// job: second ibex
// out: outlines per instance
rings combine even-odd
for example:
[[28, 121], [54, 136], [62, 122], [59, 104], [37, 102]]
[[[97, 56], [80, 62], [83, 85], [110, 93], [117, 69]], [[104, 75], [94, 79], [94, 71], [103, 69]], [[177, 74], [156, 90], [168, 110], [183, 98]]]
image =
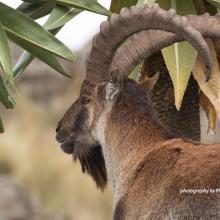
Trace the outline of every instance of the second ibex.
[[217, 190], [220, 186], [220, 145], [205, 145], [192, 143], [183, 139], [173, 138], [169, 131], [159, 121], [155, 115], [148, 97], [148, 93], [155, 83], [155, 79], [150, 79], [140, 85], [127, 77], [135, 66], [154, 53], [178, 41], [186, 40], [196, 48], [206, 64], [206, 79], [208, 80], [211, 70], [211, 60], [208, 47], [203, 37], [213, 38], [220, 38], [220, 24], [218, 16], [212, 17], [207, 15], [182, 17], [175, 14], [175, 10], [163, 11], [156, 4], [152, 7], [134, 7], [122, 9], [119, 15], [114, 13], [109, 21], [104, 22], [101, 26], [101, 31], [94, 37], [92, 49], [87, 61], [87, 75], [81, 89], [81, 94], [69, 109], [59, 123], [57, 129], [57, 140], [62, 143], [61, 147], [65, 152], [73, 155], [74, 159], [79, 159], [83, 170], [90, 174], [99, 188], [104, 188], [108, 179], [113, 183], [114, 201], [114, 219], [121, 220], [145, 219], [152, 220], [185, 219], [189, 220], [193, 219], [214, 220], [220, 219], [220, 193], [212, 193], [208, 190]]

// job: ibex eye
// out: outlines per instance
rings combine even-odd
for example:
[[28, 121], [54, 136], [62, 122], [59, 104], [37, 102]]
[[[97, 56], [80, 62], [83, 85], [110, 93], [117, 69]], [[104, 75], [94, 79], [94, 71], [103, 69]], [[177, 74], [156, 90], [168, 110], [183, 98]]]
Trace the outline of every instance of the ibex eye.
[[87, 104], [90, 102], [90, 99], [83, 97], [82, 100], [82, 104], [86, 105]]

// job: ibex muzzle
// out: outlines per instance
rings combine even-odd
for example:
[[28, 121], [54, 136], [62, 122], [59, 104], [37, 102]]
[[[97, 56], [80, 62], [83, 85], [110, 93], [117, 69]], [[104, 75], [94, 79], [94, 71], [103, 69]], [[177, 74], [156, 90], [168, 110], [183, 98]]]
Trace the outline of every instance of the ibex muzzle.
[[[156, 4], [152, 7], [134, 7], [122, 9], [119, 15], [114, 14], [109, 21], [102, 23], [100, 33], [96, 35], [93, 41], [93, 47], [87, 61], [87, 76], [82, 86], [80, 96], [67, 112], [59, 123], [57, 129], [57, 139], [61, 144], [62, 149], [67, 153], [71, 153], [75, 159], [79, 159], [83, 170], [90, 174], [96, 182], [97, 186], [103, 189], [107, 181], [107, 175], [113, 184], [114, 198], [114, 219], [147, 219], [151, 220], [178, 219], [220, 219], [220, 194], [216, 193], [206, 195], [186, 193], [193, 189], [214, 189], [220, 188], [220, 145], [202, 145], [193, 143], [180, 139], [170, 138], [172, 134], [159, 122], [152, 109], [148, 93], [155, 83], [155, 79], [150, 79], [141, 85], [127, 78], [130, 73], [137, 64], [155, 52], [178, 41], [186, 40], [194, 46], [203, 58], [207, 68], [207, 79], [209, 78], [211, 67], [211, 60], [208, 47], [202, 36], [213, 38], [220, 38], [219, 20], [215, 17], [203, 16], [191, 16], [184, 18], [177, 16], [173, 10], [163, 11]], [[204, 26], [203, 22], [213, 24]]]

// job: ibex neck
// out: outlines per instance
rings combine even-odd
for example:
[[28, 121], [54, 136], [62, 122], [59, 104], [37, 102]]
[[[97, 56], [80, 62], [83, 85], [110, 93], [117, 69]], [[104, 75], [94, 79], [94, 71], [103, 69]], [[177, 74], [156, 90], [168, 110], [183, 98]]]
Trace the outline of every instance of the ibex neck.
[[152, 148], [159, 142], [166, 139], [165, 133], [163, 128], [151, 119], [150, 115], [142, 113], [126, 113], [122, 115], [113, 114], [112, 112], [104, 112], [99, 121], [99, 133], [98, 135], [100, 144], [102, 148], [106, 164], [108, 176], [112, 183], [115, 197], [115, 200], [123, 194], [123, 191], [126, 191], [126, 184], [129, 183], [129, 178], [131, 178], [135, 171], [138, 165]]

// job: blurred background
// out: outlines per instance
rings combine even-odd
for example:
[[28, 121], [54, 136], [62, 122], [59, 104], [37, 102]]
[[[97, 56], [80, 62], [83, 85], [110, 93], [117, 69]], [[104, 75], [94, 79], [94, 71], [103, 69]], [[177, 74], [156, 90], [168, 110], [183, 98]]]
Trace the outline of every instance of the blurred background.
[[[17, 219], [24, 220], [22, 216], [35, 216], [36, 219], [67, 220], [106, 220], [111, 219], [112, 201], [112, 195], [110, 186], [103, 192], [97, 190], [95, 185], [91, 178], [81, 173], [81, 169], [78, 163], [74, 163], [71, 157], [63, 153], [55, 139], [55, 129], [57, 123], [71, 103], [73, 102], [78, 95], [81, 84], [85, 76], [85, 62], [86, 56], [91, 47], [91, 41], [92, 37], [99, 29], [99, 24], [107, 18], [100, 15], [87, 12], [83, 12], [67, 24], [58, 35], [58, 38], [77, 53], [77, 59], [75, 63], [70, 63], [61, 61], [67, 71], [72, 76], [72, 80], [61, 76], [46, 65], [37, 59], [27, 68], [21, 78], [17, 81], [16, 86], [19, 94], [16, 98], [17, 105], [14, 110], [6, 111], [0, 106], [1, 115], [3, 115], [5, 129], [5, 133], [0, 136], [0, 181], [0, 195], [4, 200], [5, 210], [9, 210], [4, 220], [9, 220], [13, 214], [11, 210], [15, 210]], [[219, 128], [214, 136], [207, 136], [207, 120], [202, 111], [201, 114], [203, 119], [202, 126], [202, 141], [208, 143], [219, 142], [220, 130]], [[11, 44], [13, 56], [14, 64], [22, 52], [16, 45]], [[20, 0], [0, 0], [15, 8], [20, 4]], [[110, 0], [101, 0], [100, 3], [107, 8], [109, 8]], [[34, 215], [25, 211], [28, 206]], [[18, 193], [22, 195], [22, 201], [17, 197]], [[39, 20], [40, 24], [44, 22], [46, 18]], [[27, 219], [33, 219], [33, 217], [27, 217]]]
[[[79, 164], [73, 162], [72, 157], [63, 153], [55, 139], [55, 131], [57, 123], [71, 103], [73, 102], [78, 95], [81, 83], [85, 76], [85, 62], [86, 56], [91, 46], [91, 38], [99, 29], [99, 25], [106, 17], [96, 14], [87, 12], [83, 12], [67, 24], [58, 35], [58, 38], [77, 53], [77, 59], [75, 63], [70, 63], [61, 61], [66, 70], [72, 77], [72, 80], [62, 76], [40, 61], [36, 59], [25, 71], [23, 75], [15, 84], [19, 94], [16, 98], [16, 109], [7, 111], [0, 106], [0, 110], [4, 118], [5, 133], [0, 136], [0, 195], [3, 199], [9, 213], [4, 213], [3, 220], [9, 220], [15, 214], [19, 220], [24, 220], [22, 216], [32, 216], [26, 219], [33, 219], [32, 215], [26, 212], [24, 206], [31, 202], [34, 215], [39, 220], [43, 219], [60, 220], [96, 220], [111, 219], [112, 201], [112, 196], [110, 186], [103, 192], [97, 189], [95, 184], [89, 176], [82, 174]], [[23, 51], [15, 45], [11, 44], [13, 56], [14, 64]], [[1, 1], [13, 7], [19, 6], [20, 1], [10, 0]], [[16, 196], [21, 192], [26, 195], [21, 202]], [[99, 2], [106, 7], [109, 7], [110, 1], [104, 0]], [[43, 23], [46, 18], [43, 18], [38, 22]], [[1, 177], [4, 177], [4, 181], [1, 181]]]

